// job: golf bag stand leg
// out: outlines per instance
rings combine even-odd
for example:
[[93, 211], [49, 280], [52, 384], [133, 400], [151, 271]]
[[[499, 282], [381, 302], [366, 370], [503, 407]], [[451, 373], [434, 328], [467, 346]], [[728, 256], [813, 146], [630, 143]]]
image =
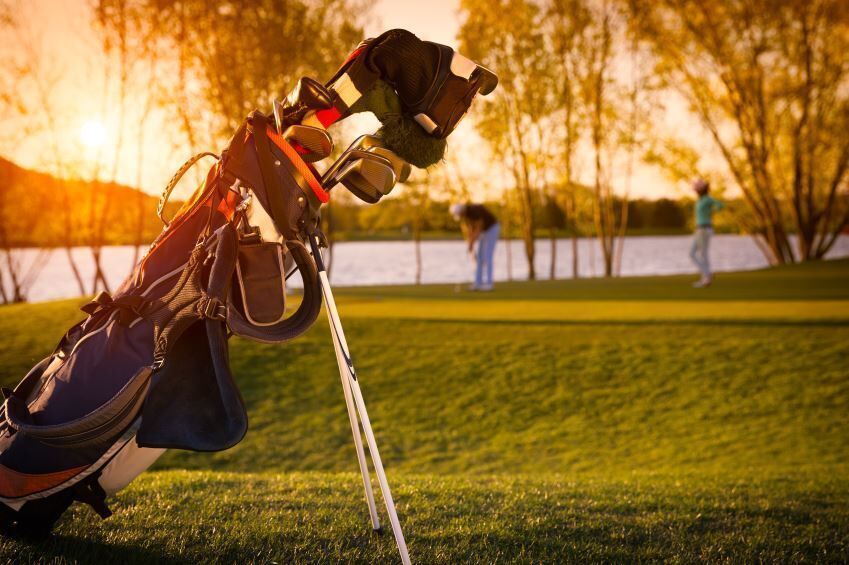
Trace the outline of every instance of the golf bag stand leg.
[[[310, 235], [310, 244], [318, 269], [322, 293], [325, 303], [333, 341], [342, 380], [350, 419], [363, 477], [372, 523], [376, 524], [376, 515], [370, 479], [362, 450], [358, 420], [362, 422], [362, 429], [365, 436], [398, 549], [404, 565], [410, 565], [410, 559], [394, 503], [385, 473], [357, 377], [353, 365], [325, 268], [319, 250], [319, 245], [315, 235]], [[348, 400], [352, 396], [353, 406]]]
[[[361, 473], [373, 531], [381, 532], [382, 530], [377, 512], [371, 480], [362, 442], [362, 436], [353, 397], [347, 375], [347, 364], [341, 352], [339, 347], [335, 347], [337, 363], [339, 370], [348, 414], [353, 436], [359, 466]], [[331, 320], [330, 325], [334, 343], [338, 340]]]

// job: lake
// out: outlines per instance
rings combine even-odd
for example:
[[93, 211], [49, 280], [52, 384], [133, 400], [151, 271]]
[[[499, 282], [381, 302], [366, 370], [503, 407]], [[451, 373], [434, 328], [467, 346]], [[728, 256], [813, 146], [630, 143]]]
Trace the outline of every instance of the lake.
[[[331, 264], [331, 282], [339, 286], [412, 284], [415, 280], [415, 260], [414, 243], [409, 241], [375, 242], [344, 242], [335, 244]], [[626, 238], [620, 272], [624, 276], [682, 274], [697, 273], [688, 256], [691, 243], [691, 236], [637, 236]], [[465, 283], [472, 280], [473, 267], [461, 240], [446, 241], [427, 241], [422, 243], [422, 283]], [[62, 248], [41, 256], [42, 267], [28, 293], [29, 300], [34, 302], [79, 296], [79, 291]], [[716, 235], [711, 242], [711, 261], [716, 272], [759, 269], [767, 266], [767, 262], [750, 237], [738, 235]], [[508, 272], [507, 255], [508, 242], [502, 240], [497, 247], [495, 271], [496, 280], [507, 280], [509, 275], [518, 280], [527, 279], [527, 263], [521, 241], [511, 239], [509, 243], [512, 274]], [[130, 271], [133, 254], [132, 246], [112, 246], [103, 249], [103, 266], [111, 288], [115, 288]], [[584, 238], [578, 241], [579, 275], [583, 277], [598, 277], [604, 273], [601, 253], [596, 240]], [[561, 278], [572, 277], [571, 239], [559, 239], [556, 246], [556, 277]], [[548, 278], [550, 266], [550, 241], [538, 239], [535, 262], [538, 278]], [[72, 252], [87, 285], [91, 284], [94, 268], [88, 248], [74, 248]], [[849, 236], [841, 236], [829, 254], [828, 258], [849, 257]], [[40, 255], [37, 249], [22, 249], [12, 252], [27, 267]], [[5, 262], [0, 268], [8, 288], [7, 272]], [[299, 286], [300, 282], [293, 277], [292, 286]]]

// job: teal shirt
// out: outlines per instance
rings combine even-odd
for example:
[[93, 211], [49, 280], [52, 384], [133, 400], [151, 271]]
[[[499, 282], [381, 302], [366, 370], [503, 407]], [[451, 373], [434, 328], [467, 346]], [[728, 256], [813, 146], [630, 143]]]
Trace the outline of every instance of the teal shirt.
[[698, 198], [695, 204], [695, 213], [696, 227], [711, 226], [712, 224], [712, 216], [713, 212], [724, 208], [724, 204], [708, 195], [705, 195]]

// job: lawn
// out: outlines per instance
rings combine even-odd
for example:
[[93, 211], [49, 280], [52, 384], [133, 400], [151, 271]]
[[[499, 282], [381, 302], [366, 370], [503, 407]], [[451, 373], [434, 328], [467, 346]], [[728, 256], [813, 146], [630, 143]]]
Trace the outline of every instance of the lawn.
[[[849, 553], [849, 260], [721, 276], [710, 289], [691, 289], [689, 277], [637, 278], [502, 284], [490, 294], [457, 293], [453, 286], [339, 289], [339, 306], [414, 563], [692, 560], [847, 562]], [[112, 502], [116, 515], [103, 523], [85, 507], [69, 513], [47, 542], [0, 541], [0, 558], [9, 561], [232, 562], [390, 562], [397, 559], [392, 536], [371, 534], [326, 320], [322, 319], [306, 336], [282, 348], [232, 340], [232, 365], [249, 409], [251, 429], [242, 444], [219, 454], [171, 452]], [[49, 350], [77, 315], [79, 300], [0, 308], [0, 383], [10, 385]]]

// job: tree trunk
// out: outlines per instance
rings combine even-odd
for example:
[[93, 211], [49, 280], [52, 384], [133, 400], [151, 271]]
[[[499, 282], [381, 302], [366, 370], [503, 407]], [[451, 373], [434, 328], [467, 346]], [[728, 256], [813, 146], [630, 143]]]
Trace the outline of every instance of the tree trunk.
[[534, 262], [535, 254], [534, 225], [531, 192], [526, 188], [522, 192], [521, 196], [522, 200], [522, 212], [523, 216], [522, 229], [522, 234], [526, 257], [528, 262], [528, 280], [536, 280], [536, 275]]
[[508, 281], [513, 281], [512, 258], [512, 249], [510, 234], [510, 212], [506, 207], [503, 216], [504, 238], [506, 253], [506, 259], [507, 277]]
[[[145, 125], [148, 117], [152, 108], [152, 95], [149, 94], [146, 101], [145, 106], [139, 121], [139, 127], [137, 139], [137, 161], [136, 188], [138, 192], [136, 200], [136, 220], [134, 234], [134, 247], [133, 258], [131, 266], [131, 274], [139, 260], [140, 249], [144, 242], [144, 233], [146, 209], [145, 206], [146, 199], [141, 187], [144, 163], [145, 159], [144, 148], [144, 144], [146, 136]], [[155, 76], [155, 72], [156, 56], [154, 52], [149, 55], [151, 58], [149, 76], [150, 80], [154, 80]]]
[[5, 286], [5, 277], [2, 268], [0, 268], [0, 300], [2, 300], [2, 304], [8, 304], [9, 302]]
[[414, 234], [415, 260], [416, 264], [415, 275], [415, 285], [421, 285], [422, 266], [421, 243], [421, 227], [417, 221], [414, 226]]
[[21, 287], [20, 283], [17, 263], [12, 256], [11, 249], [5, 247], [4, 251], [7, 269], [11, 283], [10, 296], [11, 296], [10, 303], [19, 303], [24, 301], [21, 291]]
[[626, 235], [628, 218], [628, 200], [626, 196], [623, 200], [620, 212], [620, 220], [617, 240], [615, 244], [614, 259], [614, 271], [616, 276], [621, 276], [621, 269], [622, 257], [624, 249], [625, 235]]
[[579, 278], [579, 271], [578, 248], [578, 240], [577, 235], [573, 233], [571, 240], [572, 246], [572, 278], [575, 279]]
[[577, 213], [577, 205], [574, 192], [575, 188], [570, 182], [570, 193], [567, 202], [567, 212], [568, 218], [572, 225], [571, 245], [572, 251], [572, 278], [576, 279], [579, 278], [578, 233], [579, 233]]
[[550, 252], [551, 256], [550, 267], [549, 280], [555, 280], [556, 276], [556, 230], [553, 224], [550, 228]]

